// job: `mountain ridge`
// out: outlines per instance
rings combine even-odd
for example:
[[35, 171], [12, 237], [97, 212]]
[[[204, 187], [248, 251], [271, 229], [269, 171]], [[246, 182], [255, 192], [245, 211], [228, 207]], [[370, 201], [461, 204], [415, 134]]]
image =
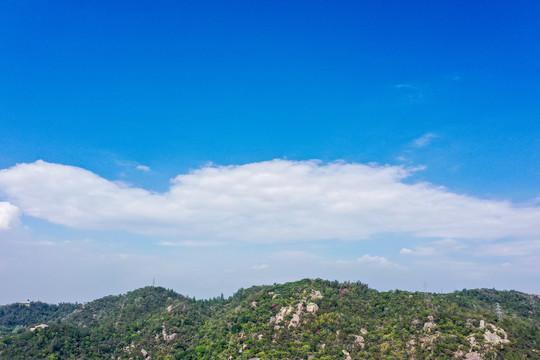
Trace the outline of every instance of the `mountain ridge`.
[[[502, 291], [486, 289], [464, 290], [446, 294], [400, 291], [379, 292], [360, 282], [342, 282], [317, 279], [304, 279], [296, 282], [240, 288], [232, 297], [196, 300], [160, 287], [145, 287], [120, 295], [111, 295], [83, 304], [49, 305], [51, 311], [40, 310], [41, 317], [34, 315], [17, 325], [14, 319], [24, 320], [24, 313], [32, 314], [33, 308], [16, 304], [0, 306], [0, 358], [5, 359], [237, 359], [403, 359], [443, 359], [538, 358], [540, 343], [540, 298], [515, 291]], [[502, 308], [502, 320], [498, 320], [497, 303]], [[42, 322], [46, 327], [34, 328]], [[37, 302], [43, 309], [48, 307]]]

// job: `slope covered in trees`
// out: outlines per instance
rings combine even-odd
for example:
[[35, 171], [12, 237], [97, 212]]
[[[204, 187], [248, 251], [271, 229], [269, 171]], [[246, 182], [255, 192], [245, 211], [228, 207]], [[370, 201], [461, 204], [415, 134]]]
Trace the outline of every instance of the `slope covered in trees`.
[[[346, 283], [306, 279], [297, 282], [241, 289], [229, 299], [194, 300], [160, 287], [148, 287], [118, 296], [109, 296], [84, 305], [48, 305], [50, 310], [30, 316], [27, 308], [16, 305], [0, 307], [0, 324], [4, 330], [0, 343], [0, 359], [255, 359], [401, 359], [405, 358], [428, 359], [489, 359], [494, 358], [519, 359], [540, 357], [540, 298], [518, 292], [481, 289], [442, 294], [400, 291], [378, 292], [361, 283]], [[499, 322], [496, 309], [498, 303], [504, 314]], [[48, 327], [34, 328], [43, 322]]]

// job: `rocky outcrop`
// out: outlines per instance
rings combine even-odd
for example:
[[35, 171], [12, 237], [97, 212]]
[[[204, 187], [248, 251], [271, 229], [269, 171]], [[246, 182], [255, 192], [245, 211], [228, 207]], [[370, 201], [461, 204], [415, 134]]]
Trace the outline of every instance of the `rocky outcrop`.
[[[306, 312], [304, 311], [315, 313], [319, 309], [317, 304], [313, 303], [308, 303], [304, 309], [304, 305], [306, 301], [304, 297], [296, 306], [296, 311], [292, 315], [292, 317], [288, 325], [288, 328], [294, 328], [299, 326], [301, 322], [302, 316]], [[295, 309], [291, 306], [287, 306], [281, 308], [278, 313], [270, 318], [270, 324], [274, 323], [274, 329], [278, 331], [281, 327], [280, 323], [281, 324], [284, 320], [287, 315], [291, 313]]]
[[176, 333], [168, 334], [167, 333], [164, 326], [162, 326], [162, 333], [163, 339], [167, 341], [171, 341], [175, 339], [176, 339], [177, 335]]
[[354, 341], [356, 345], [359, 345], [362, 350], [365, 346], [364, 341], [364, 337], [359, 335], [354, 335], [355, 339]]
[[481, 360], [484, 358], [478, 353], [473, 351], [466, 354], [464, 359], [469, 360]]
[[141, 354], [142, 354], [144, 359], [147, 360], [151, 360], [151, 356], [149, 354], [145, 349], [141, 349]]
[[33, 332], [38, 329], [45, 329], [49, 327], [47, 324], [41, 324], [31, 328], [29, 329], [32, 333]]
[[289, 306], [285, 307], [282, 307], [275, 317], [271, 317], [270, 319], [270, 323], [273, 323], [278, 324], [283, 321], [285, 316], [290, 313], [292, 312], [293, 308]]
[[492, 330], [487, 330], [484, 334], [484, 338], [488, 343], [496, 345], [510, 342], [508, 339], [507, 333], [502, 329], [498, 328], [492, 324], [488, 324], [488, 325], [491, 329]]
[[434, 327], [437, 325], [433, 322], [426, 322], [423, 327], [423, 331], [427, 331], [432, 330], [430, 329]]

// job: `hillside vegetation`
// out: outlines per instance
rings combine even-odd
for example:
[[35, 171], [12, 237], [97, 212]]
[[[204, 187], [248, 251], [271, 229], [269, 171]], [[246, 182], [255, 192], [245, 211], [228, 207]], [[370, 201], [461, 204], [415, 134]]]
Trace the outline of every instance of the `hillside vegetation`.
[[[514, 291], [478, 290], [465, 290], [447, 294], [398, 291], [378, 292], [359, 282], [355, 283], [307, 279], [296, 282], [240, 289], [229, 299], [195, 300], [160, 287], [146, 287], [122, 295], [105, 297], [86, 304], [69, 304], [51, 305], [34, 302], [28, 307], [15, 304], [0, 307], [0, 359], [271, 359], [344, 359], [540, 359], [540, 298]], [[500, 322], [495, 308], [499, 303], [503, 314]]]

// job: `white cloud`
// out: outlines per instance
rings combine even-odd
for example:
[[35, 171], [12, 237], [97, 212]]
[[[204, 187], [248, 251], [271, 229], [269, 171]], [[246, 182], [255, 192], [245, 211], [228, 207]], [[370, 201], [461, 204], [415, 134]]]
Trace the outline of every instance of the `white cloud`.
[[274, 252], [272, 257], [276, 260], [295, 262], [302, 261], [313, 261], [317, 259], [316, 255], [308, 251], [302, 250], [283, 250]]
[[419, 148], [424, 147], [430, 144], [433, 139], [437, 137], [437, 135], [433, 133], [427, 133], [418, 138], [413, 141], [413, 146]]
[[266, 264], [262, 264], [260, 265], [256, 265], [251, 267], [252, 269], [257, 270], [262, 270], [267, 269], [270, 267]]
[[413, 254], [414, 252], [414, 251], [408, 248], [403, 248], [400, 250], [400, 254], [404, 255]]
[[203, 242], [199, 241], [192, 241], [188, 240], [186, 241], [161, 241], [157, 244], [161, 246], [172, 247], [204, 247], [219, 246], [226, 245], [222, 242], [208, 241]]
[[146, 172], [149, 172], [150, 171], [150, 167], [149, 167], [145, 165], [138, 165], [137, 164], [136, 169]]
[[436, 256], [450, 253], [462, 250], [467, 248], [468, 246], [454, 239], [444, 239], [442, 240], [434, 241], [423, 243], [422, 245], [416, 246], [414, 250], [406, 248], [402, 248], [400, 251], [401, 255], [429, 256]]
[[488, 256], [525, 256], [533, 254], [540, 254], [540, 239], [533, 239], [535, 240], [517, 241], [506, 241], [493, 244], [487, 244], [478, 248], [478, 254]]
[[357, 259], [357, 263], [364, 265], [376, 267], [387, 268], [403, 268], [403, 267], [388, 260], [387, 258], [379, 256], [371, 256], [368, 254], [366, 254], [361, 257]]
[[39, 246], [48, 246], [46, 247], [57, 246], [58, 244], [58, 243], [53, 241], [47, 240], [38, 240], [40, 241], [35, 241], [31, 242], [31, 244]]
[[[98, 230], [122, 230], [150, 235], [173, 236], [193, 242], [216, 242], [229, 241], [266, 242], [334, 239], [353, 240], [364, 239], [381, 232], [407, 233], [419, 237], [490, 239], [509, 237], [527, 239], [540, 236], [540, 209], [536, 206], [515, 206], [510, 202], [487, 200], [456, 194], [428, 183], [407, 184], [401, 181], [413, 171], [402, 166], [389, 166], [354, 164], [340, 162], [325, 164], [315, 161], [274, 160], [235, 166], [208, 166], [173, 178], [168, 192], [156, 193], [107, 180], [89, 171], [75, 167], [38, 161], [30, 164], [22, 164], [0, 171], [0, 193], [25, 214], [75, 228]], [[2, 215], [3, 223], [14, 217]], [[13, 213], [14, 206], [2, 205]]]
[[20, 212], [19, 208], [13, 205], [8, 202], [0, 202], [0, 230], [11, 230], [14, 226], [18, 225], [19, 221]]

